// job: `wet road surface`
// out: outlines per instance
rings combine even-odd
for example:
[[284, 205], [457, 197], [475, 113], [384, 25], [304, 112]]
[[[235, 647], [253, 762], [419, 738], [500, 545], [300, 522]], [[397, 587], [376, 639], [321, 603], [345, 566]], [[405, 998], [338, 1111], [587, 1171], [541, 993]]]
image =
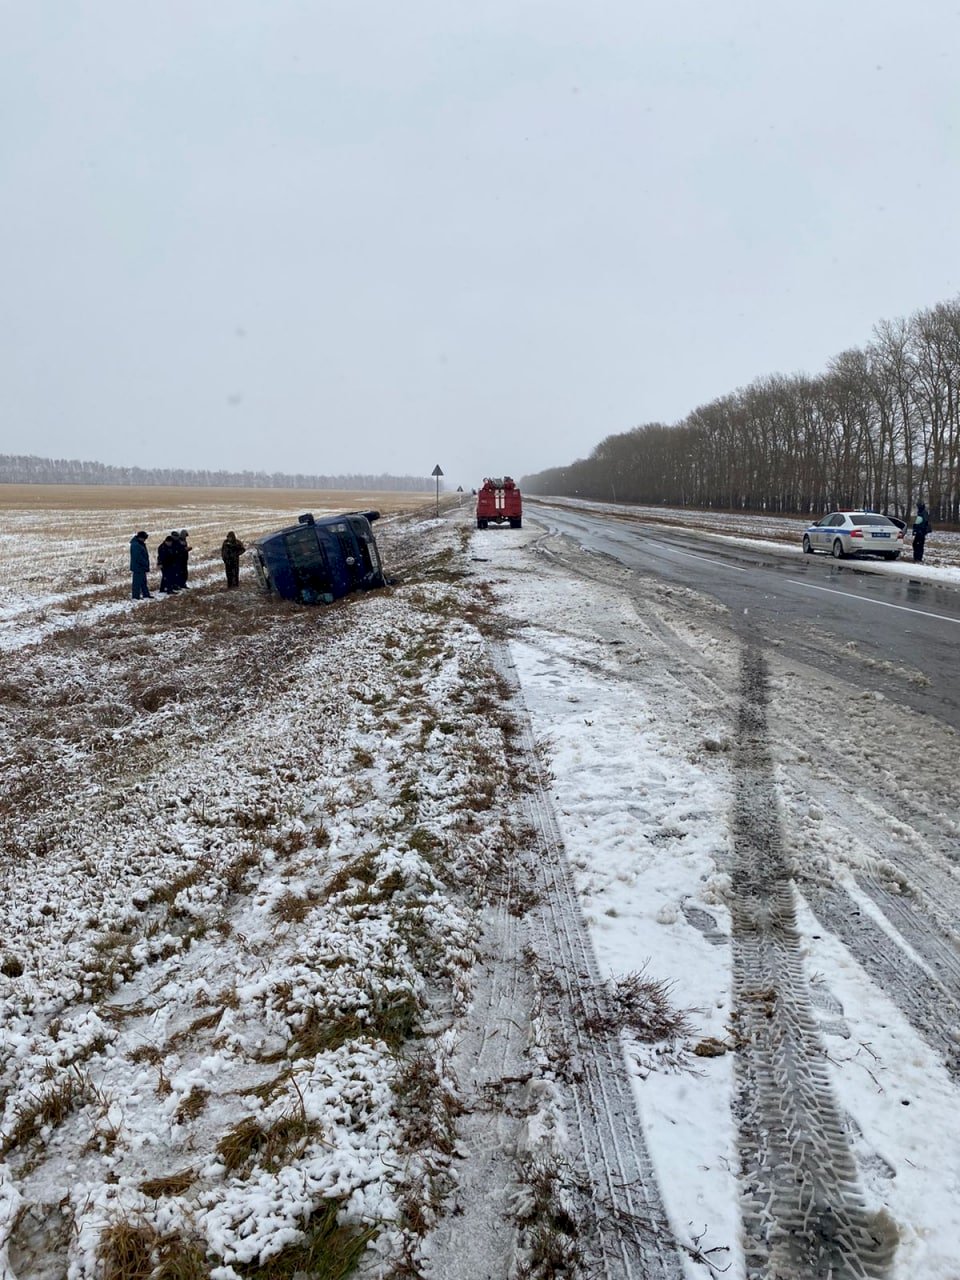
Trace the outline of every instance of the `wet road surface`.
[[[527, 517], [573, 539], [590, 552], [612, 557], [631, 570], [710, 596], [729, 610], [731, 627], [752, 643], [776, 643], [787, 654], [813, 666], [843, 676], [960, 728], [960, 589], [913, 580], [898, 570], [890, 573], [881, 561], [836, 560], [824, 555], [806, 556], [786, 546], [782, 552], [760, 547], [726, 545], [689, 531], [527, 502]], [[919, 678], [906, 684], [884, 668], [913, 670]]]

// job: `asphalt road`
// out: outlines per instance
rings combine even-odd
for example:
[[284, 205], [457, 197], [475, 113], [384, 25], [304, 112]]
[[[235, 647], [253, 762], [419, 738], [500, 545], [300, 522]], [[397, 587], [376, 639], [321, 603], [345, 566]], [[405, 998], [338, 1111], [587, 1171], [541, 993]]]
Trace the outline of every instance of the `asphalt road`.
[[[721, 543], [692, 531], [608, 515], [557, 508], [527, 500], [524, 515], [551, 530], [568, 536], [588, 551], [610, 556], [638, 574], [687, 588], [716, 600], [728, 609], [730, 625], [740, 637], [762, 645], [774, 643], [789, 656], [902, 702], [960, 729], [960, 590], [887, 572], [882, 561], [836, 561], [824, 555], [806, 556], [786, 546], [782, 552]], [[904, 669], [920, 677], [903, 681]]]

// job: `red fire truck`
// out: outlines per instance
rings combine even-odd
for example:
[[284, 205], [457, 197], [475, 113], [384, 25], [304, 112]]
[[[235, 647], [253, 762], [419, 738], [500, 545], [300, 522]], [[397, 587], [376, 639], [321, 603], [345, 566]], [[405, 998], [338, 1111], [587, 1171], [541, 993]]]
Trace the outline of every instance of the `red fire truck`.
[[478, 491], [476, 512], [477, 528], [484, 529], [491, 523], [499, 525], [506, 523], [512, 528], [522, 528], [522, 503], [520, 491], [512, 477], [505, 476], [501, 478], [486, 478]]

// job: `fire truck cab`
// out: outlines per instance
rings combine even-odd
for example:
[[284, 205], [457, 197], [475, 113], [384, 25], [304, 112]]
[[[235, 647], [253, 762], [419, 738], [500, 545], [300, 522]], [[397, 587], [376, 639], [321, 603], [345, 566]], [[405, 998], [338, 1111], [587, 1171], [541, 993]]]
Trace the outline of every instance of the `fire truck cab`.
[[476, 521], [478, 529], [485, 529], [490, 524], [502, 525], [508, 523], [511, 528], [522, 528], [522, 501], [520, 491], [515, 482], [509, 475], [502, 478], [486, 478], [477, 493]]

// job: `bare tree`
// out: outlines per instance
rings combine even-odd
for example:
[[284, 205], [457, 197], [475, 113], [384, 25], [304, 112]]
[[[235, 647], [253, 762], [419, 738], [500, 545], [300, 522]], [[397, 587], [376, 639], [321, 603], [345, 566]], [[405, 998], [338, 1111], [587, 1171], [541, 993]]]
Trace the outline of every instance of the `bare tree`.
[[605, 439], [587, 459], [522, 478], [532, 492], [559, 492], [622, 501], [810, 513], [833, 507], [865, 505], [903, 515], [923, 496], [939, 519], [960, 522], [960, 298], [904, 319], [879, 323], [868, 346], [840, 352], [820, 375], [771, 375], [698, 407], [674, 427], [654, 422]]

